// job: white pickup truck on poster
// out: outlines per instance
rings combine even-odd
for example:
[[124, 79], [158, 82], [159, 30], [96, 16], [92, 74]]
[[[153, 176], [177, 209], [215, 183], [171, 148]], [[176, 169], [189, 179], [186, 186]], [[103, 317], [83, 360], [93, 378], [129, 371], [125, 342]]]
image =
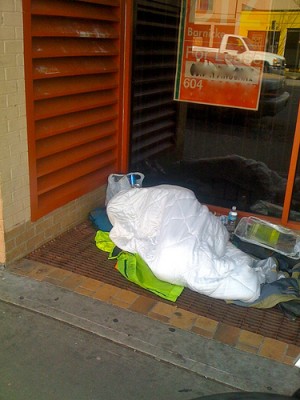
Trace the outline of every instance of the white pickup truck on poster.
[[[209, 23], [203, 24], [195, 22], [194, 0], [183, 0], [179, 35], [177, 69], [175, 84], [174, 99], [181, 101], [254, 110], [258, 110], [262, 78], [265, 65], [272, 66], [273, 70], [268, 72], [280, 72], [284, 58], [274, 54], [255, 50], [255, 46], [251, 43], [250, 39], [234, 34], [235, 27], [231, 24], [219, 26], [217, 31], [212, 34], [212, 27]], [[212, 42], [211, 38], [213, 34], [218, 37], [214, 38], [214, 42], [219, 46], [206, 46], [207, 42]]]

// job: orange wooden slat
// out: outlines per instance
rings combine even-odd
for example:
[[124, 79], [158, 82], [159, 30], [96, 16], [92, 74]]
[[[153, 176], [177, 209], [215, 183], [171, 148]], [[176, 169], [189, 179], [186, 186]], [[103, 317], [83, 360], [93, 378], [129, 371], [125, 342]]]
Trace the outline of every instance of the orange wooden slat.
[[66, 151], [66, 150], [60, 152], [42, 159], [38, 160], [37, 165], [37, 176], [40, 177], [54, 172], [62, 169], [66, 167], [71, 166], [81, 161], [85, 161], [92, 157], [97, 156], [101, 158], [103, 154], [109, 150], [116, 148], [116, 142], [111, 138], [105, 138], [78, 146], [73, 148]]
[[117, 6], [121, 7], [120, 1], [123, 1], [121, 0], [79, 0], [80, 2], [96, 4], [102, 5]]
[[122, 2], [125, 7], [119, 7], [120, 15], [120, 23], [119, 27], [120, 33], [120, 37], [125, 40], [120, 40], [120, 75], [119, 98], [120, 99], [119, 106], [119, 116], [120, 114], [119, 123], [118, 135], [119, 146], [118, 150], [119, 170], [122, 172], [127, 172], [129, 164], [129, 148], [131, 132], [131, 89], [132, 81], [131, 77], [132, 69], [132, 43], [134, 22], [133, 17], [134, 4], [132, 0], [126, 0]]
[[38, 16], [33, 16], [32, 27], [32, 37], [74, 37], [90, 39], [96, 38], [103, 39], [117, 39], [119, 35], [115, 24], [104, 21], [86, 20], [80, 20], [69, 18]]
[[119, 85], [118, 80], [116, 73], [112, 73], [110, 74], [90, 75], [84, 76], [80, 76], [57, 78], [37, 80], [33, 81], [33, 86], [34, 98], [35, 100], [47, 98], [56, 97], [80, 93], [90, 92], [95, 90], [115, 88]]
[[47, 58], [83, 56], [114, 56], [118, 54], [118, 50], [113, 40], [111, 41], [101, 39], [85, 40], [87, 39], [59, 38], [33, 38], [32, 47], [32, 54], [33, 58]]
[[43, 158], [58, 152], [64, 151], [77, 146], [100, 139], [108, 137], [112, 137], [116, 142], [116, 125], [113, 121], [110, 121], [90, 126], [80, 129], [64, 133], [60, 135], [51, 136], [37, 141], [36, 146], [36, 153], [37, 159]]
[[110, 107], [103, 107], [95, 109], [84, 111], [80, 113], [73, 113], [62, 116], [57, 117], [46, 120], [37, 121], [35, 124], [35, 130], [36, 140], [47, 137], [56, 135], [62, 133], [71, 131], [99, 123], [115, 120], [118, 118], [118, 114], [116, 108]]
[[[114, 21], [118, 20], [117, 6], [119, 5], [117, 1], [108, 1], [100, 2], [96, 5], [90, 4], [86, 2], [74, 1], [54, 0], [48, 1], [50, 0], [33, 0], [31, 7], [31, 11], [33, 15], [60, 16], [66, 17], [81, 18], [103, 20]], [[104, 7], [100, 7], [99, 5], [104, 5]]]
[[33, 62], [33, 79], [48, 79], [53, 77], [57, 77], [83, 75], [101, 73], [109, 73], [118, 71], [117, 57], [107, 57], [103, 58], [93, 57], [72, 57], [74, 58], [51, 59], [35, 59]]
[[48, 192], [61, 186], [71, 181], [79, 178], [96, 171], [105, 166], [109, 165], [115, 161], [115, 152], [112, 150], [102, 154], [100, 158], [98, 154], [97, 155], [85, 160], [64, 168], [60, 170], [41, 177], [37, 179], [38, 185], [38, 195]]
[[35, 120], [45, 119], [65, 114], [73, 113], [77, 111], [82, 111], [98, 107], [97, 108], [114, 104], [118, 101], [115, 90], [104, 90], [95, 92], [61, 97], [44, 100], [37, 101], [35, 105]]
[[107, 176], [113, 171], [117, 170], [118, 163], [116, 159], [115, 161], [106, 165], [99, 165], [100, 169], [77, 179], [69, 182], [53, 190], [40, 195], [38, 198], [38, 203], [34, 214], [35, 220], [54, 210], [64, 204], [102, 186], [107, 182]]

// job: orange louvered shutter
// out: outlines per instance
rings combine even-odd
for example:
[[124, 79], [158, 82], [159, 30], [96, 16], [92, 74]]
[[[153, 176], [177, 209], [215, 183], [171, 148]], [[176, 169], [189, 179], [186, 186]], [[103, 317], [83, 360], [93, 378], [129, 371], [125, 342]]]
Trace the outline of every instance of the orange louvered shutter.
[[[122, 126], [127, 104], [123, 104], [124, 92], [124, 49], [125, 5], [123, 0], [89, 0], [85, 1], [59, 0], [23, 0], [24, 18], [25, 68], [31, 198], [32, 219], [35, 220], [74, 199], [106, 183], [108, 174], [125, 168], [120, 151], [121, 145], [125, 141]], [[123, 153], [128, 150], [123, 144]]]

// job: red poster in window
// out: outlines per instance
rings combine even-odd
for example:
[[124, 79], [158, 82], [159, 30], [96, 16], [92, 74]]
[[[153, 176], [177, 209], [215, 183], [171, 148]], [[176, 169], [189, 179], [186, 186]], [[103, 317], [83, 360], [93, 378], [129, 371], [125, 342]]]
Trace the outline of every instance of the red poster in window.
[[249, 39], [254, 43], [255, 43], [257, 50], [262, 51], [264, 51], [266, 46], [266, 32], [264, 31], [249, 31], [248, 34]]
[[177, 100], [197, 103], [254, 110], [258, 110], [262, 74], [261, 65], [253, 64], [248, 46], [247, 39], [233, 33], [234, 27], [232, 23], [226, 25], [196, 23], [195, 11], [191, 7], [192, 0], [185, 0], [183, 3], [179, 38], [177, 71], [176, 75], [174, 99]]

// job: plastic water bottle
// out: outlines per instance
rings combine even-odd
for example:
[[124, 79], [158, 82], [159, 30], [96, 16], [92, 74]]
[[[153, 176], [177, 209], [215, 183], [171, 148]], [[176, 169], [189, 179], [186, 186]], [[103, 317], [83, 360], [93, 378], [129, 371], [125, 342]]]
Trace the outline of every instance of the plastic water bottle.
[[229, 211], [228, 216], [227, 228], [229, 233], [231, 234], [234, 232], [236, 225], [237, 221], [237, 217], [238, 213], [237, 214], [236, 206], [232, 206], [231, 210]]
[[136, 174], [132, 173], [130, 173], [129, 175], [128, 173], [128, 177], [131, 187], [134, 188], [138, 188], [142, 186], [137, 182], [137, 178]]
[[132, 188], [135, 187], [136, 183], [136, 178], [134, 174], [132, 173], [128, 175], [128, 177], [130, 184]]

